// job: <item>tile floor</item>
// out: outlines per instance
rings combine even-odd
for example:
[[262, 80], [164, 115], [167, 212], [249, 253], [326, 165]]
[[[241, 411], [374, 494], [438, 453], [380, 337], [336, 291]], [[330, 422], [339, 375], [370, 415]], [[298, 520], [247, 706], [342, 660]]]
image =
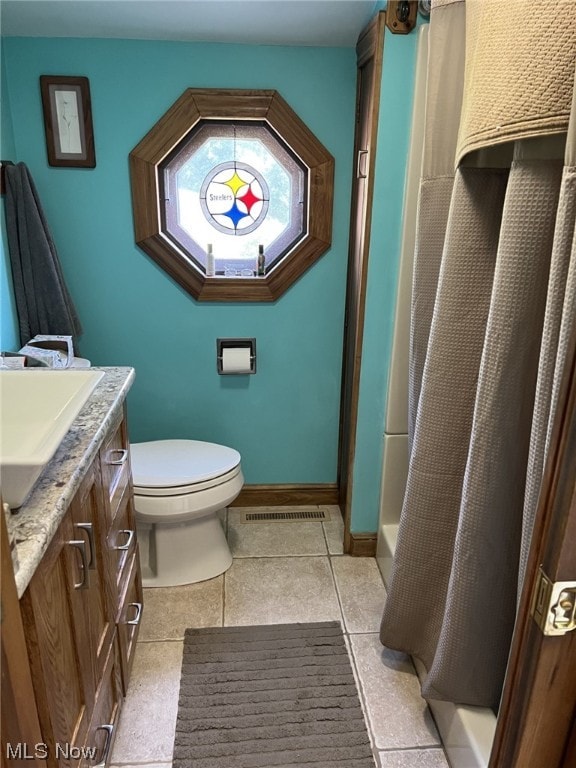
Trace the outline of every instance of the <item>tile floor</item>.
[[145, 607], [129, 691], [122, 712], [112, 758], [112, 766], [159, 768], [171, 767], [184, 632], [187, 627], [223, 626], [338, 620], [342, 623], [359, 688], [376, 762], [380, 768], [449, 768], [440, 739], [427, 705], [421, 697], [419, 683], [411, 661], [406, 655], [381, 647], [377, 633], [386, 593], [375, 558], [353, 558], [342, 554], [343, 523], [337, 507], [321, 507], [330, 512], [330, 522], [242, 523], [241, 516], [248, 508], [231, 508], [223, 520], [234, 559], [231, 568], [220, 577], [184, 587], [145, 589]]

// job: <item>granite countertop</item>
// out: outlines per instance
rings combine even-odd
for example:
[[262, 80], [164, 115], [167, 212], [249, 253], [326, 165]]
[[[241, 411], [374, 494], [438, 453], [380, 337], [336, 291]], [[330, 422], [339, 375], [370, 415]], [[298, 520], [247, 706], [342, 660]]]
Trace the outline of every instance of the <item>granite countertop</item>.
[[44, 470], [27, 501], [14, 513], [7, 517], [9, 536], [15, 540], [18, 562], [15, 578], [18, 596], [22, 596], [31, 580], [86, 472], [99, 450], [119, 408], [121, 408], [135, 377], [134, 369], [126, 367], [97, 367], [93, 369], [104, 371], [105, 375], [96, 387], [84, 406], [52, 459]]

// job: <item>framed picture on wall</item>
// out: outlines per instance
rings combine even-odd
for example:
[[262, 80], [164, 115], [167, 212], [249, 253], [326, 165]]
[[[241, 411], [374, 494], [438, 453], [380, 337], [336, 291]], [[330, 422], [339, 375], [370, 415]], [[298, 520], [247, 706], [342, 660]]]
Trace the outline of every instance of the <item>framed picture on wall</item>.
[[45, 75], [40, 77], [40, 84], [42, 100], [48, 160], [50, 166], [63, 167], [85, 167], [92, 168], [96, 166], [89, 83], [87, 77], [74, 77]]

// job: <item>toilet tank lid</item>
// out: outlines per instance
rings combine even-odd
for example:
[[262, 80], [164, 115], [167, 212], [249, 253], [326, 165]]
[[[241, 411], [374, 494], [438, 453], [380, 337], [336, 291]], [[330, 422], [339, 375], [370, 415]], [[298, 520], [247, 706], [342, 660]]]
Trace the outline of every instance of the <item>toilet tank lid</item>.
[[191, 440], [162, 440], [130, 444], [131, 461], [134, 485], [148, 487], [170, 487], [198, 483], [224, 475], [239, 465], [241, 458], [237, 450], [217, 444]]

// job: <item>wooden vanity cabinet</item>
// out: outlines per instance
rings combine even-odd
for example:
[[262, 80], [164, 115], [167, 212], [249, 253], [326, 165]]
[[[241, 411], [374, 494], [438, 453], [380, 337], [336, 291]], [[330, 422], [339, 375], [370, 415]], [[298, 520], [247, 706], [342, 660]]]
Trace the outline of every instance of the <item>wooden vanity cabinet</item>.
[[[131, 480], [125, 424], [120, 414], [100, 452], [87, 472], [59, 528], [20, 601], [42, 737], [47, 746], [46, 765], [50, 768], [81, 768], [108, 763], [122, 701], [128, 682], [130, 665], [137, 635], [142, 599], [140, 572], [135, 532]], [[109, 449], [121, 436], [123, 462], [116, 465], [118, 448]], [[139, 604], [137, 617], [126, 601]], [[125, 485], [118, 495], [118, 485]]]

